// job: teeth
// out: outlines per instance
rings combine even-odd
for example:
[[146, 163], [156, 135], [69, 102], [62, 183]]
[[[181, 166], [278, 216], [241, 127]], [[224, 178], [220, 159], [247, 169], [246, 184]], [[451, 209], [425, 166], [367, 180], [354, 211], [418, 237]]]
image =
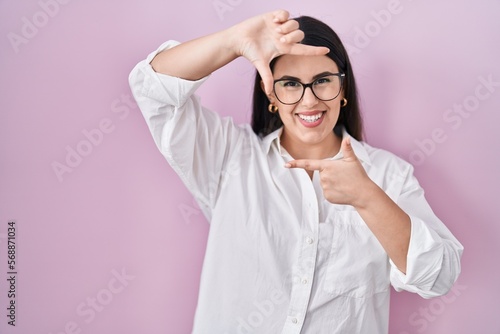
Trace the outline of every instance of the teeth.
[[322, 113], [319, 113], [319, 114], [308, 116], [300, 114], [297, 115], [303, 120], [311, 123], [317, 121], [320, 117], [321, 119]]

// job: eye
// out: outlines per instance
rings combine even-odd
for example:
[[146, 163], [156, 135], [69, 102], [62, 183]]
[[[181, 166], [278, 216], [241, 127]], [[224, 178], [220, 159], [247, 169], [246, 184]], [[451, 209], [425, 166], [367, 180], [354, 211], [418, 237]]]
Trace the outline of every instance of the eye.
[[314, 83], [314, 85], [322, 85], [330, 83], [332, 81], [330, 77], [324, 77], [317, 79]]
[[297, 88], [301, 86], [301, 84], [299, 82], [291, 80], [282, 80], [284, 81], [280, 81], [280, 85], [283, 87], [293, 88]]

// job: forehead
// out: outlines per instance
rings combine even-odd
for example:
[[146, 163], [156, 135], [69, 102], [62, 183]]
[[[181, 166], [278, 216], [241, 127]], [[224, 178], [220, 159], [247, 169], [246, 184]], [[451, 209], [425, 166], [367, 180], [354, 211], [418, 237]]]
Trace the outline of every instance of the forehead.
[[320, 56], [308, 56], [286, 55], [282, 55], [276, 62], [273, 69], [273, 77], [278, 78], [286, 75], [299, 78], [302, 80], [310, 80], [315, 75], [327, 71], [329, 71], [333, 73], [338, 72], [338, 66], [332, 59], [324, 55]]

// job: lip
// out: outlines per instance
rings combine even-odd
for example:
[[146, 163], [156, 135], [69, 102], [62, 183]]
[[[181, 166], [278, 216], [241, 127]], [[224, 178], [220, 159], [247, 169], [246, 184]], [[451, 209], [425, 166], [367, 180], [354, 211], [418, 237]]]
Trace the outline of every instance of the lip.
[[[309, 128], [313, 128], [318, 126], [323, 122], [326, 111], [315, 110], [313, 111], [307, 111], [296, 113], [295, 115], [303, 126]], [[300, 118], [299, 115], [310, 116], [316, 115], [318, 114], [321, 113], [321, 117], [317, 120], [313, 122], [308, 122]]]
[[323, 112], [325, 111], [317, 110], [312, 110], [310, 111], [305, 111], [294, 113], [297, 115], [303, 115], [308, 116], [315, 115], [319, 113]]

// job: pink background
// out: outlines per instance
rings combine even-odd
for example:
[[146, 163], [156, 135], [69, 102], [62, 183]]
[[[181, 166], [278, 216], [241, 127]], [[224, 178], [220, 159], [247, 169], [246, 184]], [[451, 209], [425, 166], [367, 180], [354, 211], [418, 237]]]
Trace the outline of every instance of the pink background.
[[[158, 151], [137, 108], [131, 101], [127, 78], [133, 66], [166, 39], [188, 40], [229, 26], [255, 14], [279, 8], [288, 9], [293, 15], [306, 14], [325, 20], [340, 34], [350, 51], [360, 89], [368, 142], [396, 153], [416, 164], [416, 173], [436, 213], [465, 246], [462, 273], [454, 290], [448, 296], [427, 301], [409, 293], [392, 293], [390, 333], [500, 333], [500, 241], [498, 190], [500, 164], [498, 131], [500, 99], [500, 1], [488, 0], [422, 1], [400, 0], [354, 1], [326, 0], [298, 1], [230, 0], [138, 1], [0, 0], [0, 333], [58, 333], [190, 333], [195, 308], [208, 224], [185, 188]], [[253, 68], [244, 60], [239, 60], [214, 74], [199, 92], [207, 106], [242, 123], [249, 120]], [[17, 221], [17, 246], [16, 327], [7, 326], [7, 221]], [[85, 156], [69, 158], [69, 166], [65, 159], [74, 149]]]

